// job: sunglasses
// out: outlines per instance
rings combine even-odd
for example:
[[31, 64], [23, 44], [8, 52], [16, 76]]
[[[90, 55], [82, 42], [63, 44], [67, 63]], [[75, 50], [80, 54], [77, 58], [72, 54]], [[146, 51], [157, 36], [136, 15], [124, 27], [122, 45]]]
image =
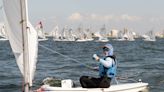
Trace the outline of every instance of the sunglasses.
[[109, 51], [109, 48], [105, 47], [103, 47], [103, 51]]

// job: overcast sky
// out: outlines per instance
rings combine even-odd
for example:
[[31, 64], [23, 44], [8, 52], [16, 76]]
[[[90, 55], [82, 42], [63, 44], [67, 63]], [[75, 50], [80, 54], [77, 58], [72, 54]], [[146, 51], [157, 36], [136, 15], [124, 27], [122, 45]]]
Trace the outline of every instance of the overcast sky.
[[54, 26], [57, 25], [62, 26], [67, 25], [71, 27], [79, 26], [80, 25], [85, 27], [89, 27], [90, 26], [97, 29], [101, 27], [104, 23], [109, 30], [114, 28], [115, 29], [121, 30], [125, 27], [135, 31], [136, 32], [143, 33], [150, 30], [159, 31], [164, 29], [164, 11], [163, 13], [164, 5], [164, 0], [28, 0], [29, 12], [30, 20], [34, 26], [35, 25], [41, 20], [42, 22], [43, 20], [43, 25], [45, 30], [47, 31], [51, 31]]

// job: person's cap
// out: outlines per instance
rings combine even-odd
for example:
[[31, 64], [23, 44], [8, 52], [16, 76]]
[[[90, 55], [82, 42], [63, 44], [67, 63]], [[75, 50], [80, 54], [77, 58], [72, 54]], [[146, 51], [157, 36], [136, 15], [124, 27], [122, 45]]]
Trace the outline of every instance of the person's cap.
[[102, 47], [102, 48], [107, 47], [105, 48], [112, 49], [113, 49], [113, 46], [111, 44], [107, 44], [103, 46]]
[[103, 49], [103, 51], [107, 51], [108, 52], [108, 56], [112, 56], [113, 54], [113, 46], [111, 44], [107, 44], [102, 47]]

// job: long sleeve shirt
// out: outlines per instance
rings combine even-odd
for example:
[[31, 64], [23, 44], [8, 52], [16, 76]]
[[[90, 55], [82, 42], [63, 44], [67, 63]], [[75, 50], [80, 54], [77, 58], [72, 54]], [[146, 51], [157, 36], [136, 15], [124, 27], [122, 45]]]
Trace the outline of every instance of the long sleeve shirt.
[[114, 64], [115, 63], [113, 59], [109, 57], [108, 57], [104, 60], [105, 59], [100, 59], [99, 61], [104, 67], [108, 68], [112, 66], [112, 64]]

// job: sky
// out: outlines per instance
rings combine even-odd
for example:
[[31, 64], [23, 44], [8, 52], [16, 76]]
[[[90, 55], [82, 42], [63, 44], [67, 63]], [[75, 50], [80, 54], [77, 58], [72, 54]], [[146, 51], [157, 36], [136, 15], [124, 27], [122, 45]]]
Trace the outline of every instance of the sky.
[[[163, 13], [164, 5], [164, 0], [28, 0], [28, 7], [30, 20], [34, 26], [40, 21], [42, 20], [45, 31], [49, 32], [50, 31], [57, 25], [61, 28], [65, 26], [66, 25], [75, 29], [79, 26], [81, 26], [87, 28], [92, 28], [92, 30], [98, 30], [105, 24], [108, 30], [116, 29], [119, 30], [123, 30], [124, 28], [128, 28], [128, 29], [136, 32], [142, 34], [148, 31], [153, 30], [157, 32], [158, 31], [164, 30], [164, 11]], [[3, 4], [1, 3], [0, 3], [1, 6]], [[1, 14], [0, 19], [2, 16]]]

